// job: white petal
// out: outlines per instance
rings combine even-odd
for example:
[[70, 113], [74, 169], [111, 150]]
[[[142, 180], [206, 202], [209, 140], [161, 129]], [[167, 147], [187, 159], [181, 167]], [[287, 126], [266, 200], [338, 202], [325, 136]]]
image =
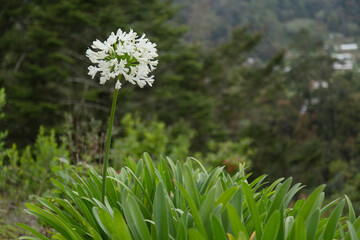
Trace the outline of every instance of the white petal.
[[98, 40], [96, 40], [95, 42], [94, 40], [92, 47], [95, 49], [106, 50], [107, 48], [105, 44]]

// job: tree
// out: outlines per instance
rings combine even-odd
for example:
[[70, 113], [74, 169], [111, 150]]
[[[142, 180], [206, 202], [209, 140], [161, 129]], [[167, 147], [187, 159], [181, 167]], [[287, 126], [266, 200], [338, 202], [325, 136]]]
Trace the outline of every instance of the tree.
[[[153, 41], [158, 43], [158, 48], [161, 53], [159, 72], [167, 68], [168, 53], [179, 43], [179, 37], [183, 32], [183, 28], [169, 22], [177, 11], [171, 6], [171, 1], [153, 0], [144, 2], [139, 0], [126, 1], [108, 0], [104, 1], [66, 0], [57, 2], [45, 0], [31, 1], [16, 0], [2, 2], [0, 26], [4, 26], [2, 35], [0, 39], [0, 52], [2, 60], [0, 81], [8, 93], [8, 103], [5, 110], [6, 114], [5, 125], [9, 132], [10, 139], [23, 144], [35, 137], [39, 125], [55, 127], [64, 120], [64, 111], [68, 111], [79, 119], [84, 112], [93, 113], [102, 116], [101, 112], [105, 110], [104, 103], [108, 104], [109, 96], [108, 92], [114, 87], [109, 85], [102, 87], [98, 86], [97, 80], [92, 80], [87, 75], [87, 67], [89, 63], [84, 56], [87, 47], [91, 45], [93, 40], [106, 36], [112, 31], [116, 31], [119, 27], [125, 29], [133, 28], [139, 32], [146, 32]], [[130, 92], [125, 90], [121, 100], [135, 97]], [[127, 110], [131, 105], [121, 107]]]

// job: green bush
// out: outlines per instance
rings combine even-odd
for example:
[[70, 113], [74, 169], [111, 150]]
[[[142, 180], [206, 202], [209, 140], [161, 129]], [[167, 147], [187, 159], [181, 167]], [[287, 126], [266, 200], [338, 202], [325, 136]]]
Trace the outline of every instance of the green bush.
[[138, 115], [126, 114], [121, 121], [120, 130], [123, 130], [123, 137], [114, 138], [113, 146], [111, 150], [111, 157], [110, 157], [112, 165], [115, 169], [120, 169], [121, 164], [127, 157], [131, 157], [135, 159], [140, 159], [144, 151], [146, 152], [150, 152], [155, 156], [165, 155], [177, 159], [183, 159], [190, 154], [189, 153], [192, 139], [194, 135], [194, 131], [185, 123], [180, 122], [174, 126], [168, 127], [162, 122], [156, 120], [152, 120], [145, 122]]
[[[47, 192], [53, 192], [50, 181], [50, 177], [60, 176], [65, 183], [72, 180], [71, 171], [75, 168], [80, 171], [90, 163], [95, 169], [99, 166], [98, 162], [90, 159], [99, 159], [99, 154], [94, 152], [100, 152], [97, 140], [99, 122], [90, 121], [91, 126], [85, 126], [92, 131], [87, 131], [86, 137], [77, 139], [81, 146], [78, 157], [74, 158], [69, 156], [77, 151], [75, 144], [69, 137], [59, 139], [54, 130], [47, 131], [41, 126], [34, 145], [20, 150], [14, 143], [11, 148], [5, 148], [1, 141], [1, 137], [7, 133], [0, 134], [0, 191], [6, 198], [14, 203], [20, 202], [26, 199], [31, 195], [41, 195]], [[174, 159], [182, 159], [191, 154], [190, 148], [194, 132], [186, 123], [181, 122], [168, 128], [164, 123], [156, 120], [145, 122], [138, 117], [128, 114], [123, 117], [121, 127], [123, 131], [122, 137], [115, 138], [111, 152], [111, 162], [115, 169], [120, 169], [126, 158], [140, 159], [142, 155], [142, 148], [157, 155], [167, 155]], [[232, 172], [237, 168], [238, 163], [246, 162], [247, 166], [251, 165], [250, 159], [254, 152], [251, 146], [251, 139], [243, 139], [238, 142], [221, 142], [209, 141], [208, 145], [209, 151], [205, 154], [194, 153], [203, 159], [206, 165], [216, 166], [225, 163], [227, 171]], [[0, 109], [1, 104], [3, 91], [0, 91]], [[96, 145], [93, 150], [91, 144]]]
[[252, 140], [249, 138], [243, 138], [236, 142], [230, 141], [222, 142], [208, 141], [208, 147], [209, 151], [206, 154], [204, 158], [206, 162], [211, 163], [212, 166], [225, 165], [226, 172], [232, 173], [236, 172], [239, 164], [246, 164], [247, 167], [251, 167], [252, 162], [251, 159], [257, 151], [252, 146]]
[[[136, 162], [129, 160], [119, 173], [112, 169], [108, 169], [106, 196], [105, 201], [101, 203], [101, 177], [95, 171], [90, 169], [89, 177], [78, 176], [77, 180], [67, 185], [53, 178], [53, 183], [66, 195], [66, 199], [38, 197], [39, 205], [27, 204], [27, 212], [46, 222], [50, 227], [48, 233], [52, 239], [99, 239], [134, 239], [139, 240], [162, 239], [225, 239], [256, 240], [287, 239], [329, 240], [336, 239], [357, 239], [360, 234], [360, 218], [356, 218], [351, 202], [348, 198], [336, 200], [324, 206], [324, 186], [317, 187], [308, 198], [295, 201], [294, 196], [304, 187], [299, 184], [292, 185], [292, 179], [280, 179], [268, 185], [264, 182], [266, 175], [261, 176], [252, 181], [248, 180], [249, 174], [245, 175], [244, 166], [240, 164], [239, 172], [232, 176], [223, 171], [223, 167], [206, 170], [200, 162], [194, 159], [187, 159], [186, 163], [174, 162], [170, 159], [162, 159], [156, 168], [148, 154], [144, 154], [143, 158]], [[23, 224], [19, 225], [32, 232], [39, 239], [50, 239]], [[346, 202], [348, 207], [348, 216], [342, 214]], [[29, 236], [22, 239], [34, 239]]]
[[65, 122], [62, 127], [58, 128], [57, 134], [58, 133], [64, 136], [67, 143], [71, 164], [83, 163], [92, 164], [96, 162], [100, 162], [103, 156], [102, 153], [105, 140], [106, 129], [103, 128], [101, 120], [96, 119], [92, 117], [88, 117], [80, 118], [79, 116], [70, 114], [65, 114]]
[[15, 203], [26, 199], [31, 194], [40, 195], [51, 190], [50, 189], [51, 185], [50, 178], [56, 176], [61, 176], [65, 182], [70, 180], [69, 175], [71, 171], [70, 163], [68, 161], [68, 152], [65, 144], [58, 144], [55, 137], [55, 133], [53, 130], [48, 133], [41, 126], [34, 146], [28, 146], [23, 150], [18, 150], [15, 144], [10, 148], [3, 148], [0, 157], [0, 192], [9, 200]]
[[112, 166], [116, 169], [120, 169], [126, 158], [130, 157], [137, 161], [142, 156], [143, 152], [151, 152], [153, 156], [168, 156], [175, 160], [184, 159], [191, 154], [203, 159], [204, 165], [217, 166], [225, 164], [227, 172], [235, 172], [239, 163], [246, 163], [247, 167], [251, 166], [251, 156], [252, 158], [256, 150], [251, 146], [253, 141], [249, 138], [244, 138], [237, 141], [231, 141], [221, 142], [210, 140], [206, 143], [208, 151], [204, 154], [191, 151], [192, 142], [195, 131], [189, 127], [187, 123], [181, 122], [171, 126], [166, 126], [163, 122], [155, 120], [143, 121], [138, 115], [127, 114], [122, 118], [120, 130], [123, 130], [123, 137], [116, 137], [114, 140], [110, 158]]

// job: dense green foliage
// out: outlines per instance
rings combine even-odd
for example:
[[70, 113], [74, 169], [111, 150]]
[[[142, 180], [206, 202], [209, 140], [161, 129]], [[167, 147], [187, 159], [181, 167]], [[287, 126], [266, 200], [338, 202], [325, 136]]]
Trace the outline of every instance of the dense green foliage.
[[[78, 161], [70, 162], [70, 153], [74, 147], [66, 135], [57, 140], [54, 129], [48, 132], [41, 126], [35, 143], [21, 150], [14, 144], [8, 148], [3, 145], [0, 149], [0, 195], [5, 196], [9, 204], [20, 204], [30, 196], [53, 195], [58, 193], [52, 187], [50, 179], [56, 177], [60, 178], [66, 183], [70, 183], [73, 171], [80, 175], [85, 174], [85, 170], [90, 166], [101, 169], [96, 160], [101, 154], [97, 145], [96, 132], [84, 136], [88, 142], [79, 140], [84, 149], [85, 153], [77, 157]], [[128, 114], [121, 120], [124, 132], [121, 137], [115, 138], [110, 158], [110, 163], [112, 167], [118, 170], [122, 167], [127, 159], [137, 160], [141, 158], [143, 149], [151, 151], [153, 156], [172, 156], [176, 159], [184, 158], [190, 154], [189, 149], [192, 131], [186, 124], [175, 126], [171, 128], [165, 128], [165, 123], [154, 120], [149, 122], [141, 121], [139, 117]], [[204, 163], [210, 166], [219, 164], [219, 159], [222, 159], [228, 170], [233, 173], [239, 163], [245, 163], [251, 167], [251, 158], [254, 154], [254, 150], [249, 139], [243, 139], [238, 142], [208, 142], [210, 152], [205, 154], [197, 153], [195, 155], [203, 158]]]
[[13, 203], [17, 203], [26, 200], [29, 195], [40, 195], [46, 192], [51, 192], [51, 187], [50, 178], [57, 176], [67, 176], [70, 172], [70, 167], [68, 157], [68, 152], [65, 144], [58, 145], [58, 144], [55, 138], [55, 132], [53, 131], [49, 134], [44, 133], [44, 128], [40, 128], [39, 134], [34, 145], [32, 146], [28, 146], [23, 150], [18, 150], [15, 144], [10, 148], [1, 148], [0, 163], [0, 194], [6, 196]]
[[124, 137], [116, 138], [114, 141], [111, 156], [111, 165], [116, 169], [120, 169], [120, 164], [124, 163], [124, 156], [131, 156], [136, 160], [142, 156], [142, 151], [145, 150], [155, 156], [164, 155], [180, 159], [185, 158], [189, 153], [190, 144], [194, 134], [192, 129], [189, 128], [185, 122], [183, 124], [179, 123], [177, 126], [173, 126], [167, 129], [165, 123], [156, 120], [146, 121], [142, 121], [139, 116], [133, 116], [130, 114], [126, 114], [121, 121], [121, 125], [124, 132]]
[[[296, 180], [311, 186], [315, 183], [328, 183], [327, 191], [335, 194], [345, 188], [347, 193], [351, 195], [354, 201], [359, 198], [358, 193], [358, 185], [347, 181], [358, 178], [357, 173], [359, 157], [359, 143], [360, 138], [359, 131], [359, 88], [360, 74], [356, 71], [334, 71], [332, 65], [334, 61], [324, 49], [323, 44], [307, 32], [302, 31], [297, 35], [292, 44], [296, 55], [287, 59], [287, 65], [292, 70], [282, 73], [278, 76], [281, 80], [281, 89], [262, 96], [255, 108], [246, 112], [248, 120], [252, 122], [249, 127], [243, 129], [242, 134], [253, 139], [255, 146], [260, 150], [254, 160], [254, 168], [275, 176], [294, 176]], [[327, 83], [326, 87], [313, 88], [316, 82]]]
[[[66, 195], [65, 199], [57, 198], [38, 198], [40, 206], [33, 204], [27, 204], [27, 212], [42, 220], [55, 230], [48, 233], [50, 238], [74, 240], [81, 239], [134, 239], [139, 240], [162, 239], [217, 239], [238, 239], [242, 240], [253, 239], [273, 240], [278, 239], [301, 240], [306, 239], [310, 240], [319, 239], [329, 240], [336, 239], [357, 239], [360, 234], [360, 217], [356, 218], [350, 199], [338, 199], [324, 206], [324, 186], [317, 187], [308, 198], [293, 202], [293, 197], [304, 187], [299, 184], [292, 185], [292, 179], [279, 179], [271, 184], [264, 183], [265, 175], [259, 177], [250, 183], [244, 173], [244, 166], [240, 164], [239, 172], [232, 176], [223, 171], [223, 166], [207, 170], [200, 162], [194, 159], [188, 159], [185, 163], [173, 162], [170, 158], [162, 159], [156, 168], [148, 154], [144, 154], [143, 158], [136, 162], [129, 160], [119, 173], [110, 168], [108, 172], [105, 204], [100, 201], [101, 189], [101, 177], [91, 169], [88, 177], [77, 177], [69, 186], [55, 179], [52, 182]], [[50, 239], [25, 225], [19, 225], [29, 230], [39, 239]], [[342, 213], [346, 202], [349, 212], [347, 216]]]
[[[23, 145], [36, 136], [37, 127], [19, 128], [19, 126], [55, 126], [64, 121], [64, 112], [68, 111], [78, 119], [85, 118], [85, 113], [103, 115], [103, 111], [107, 112], [106, 104], [109, 99], [109, 86], [100, 88], [96, 82], [86, 76], [88, 63], [85, 59], [85, 52], [95, 38], [103, 38], [111, 32], [120, 27], [124, 29], [133, 28], [140, 33], [145, 32], [149, 35], [150, 39], [158, 44], [162, 63], [158, 71], [164, 74], [169, 71], [167, 62], [169, 51], [177, 45], [179, 34], [183, 31], [181, 27], [175, 27], [167, 21], [176, 13], [168, 1], [152, 0], [145, 3], [141, 1], [119, 1], [115, 0], [101, 1], [86, 1], [70, 0], [54, 2], [50, 1], [32, 1], [16, 0], [2, 2], [1, 14], [2, 34], [0, 38], [0, 56], [3, 60], [1, 66], [0, 84], [5, 87], [9, 97], [6, 108], [6, 127], [9, 131], [9, 136]], [[139, 96], [132, 88], [131, 91], [123, 91], [119, 99], [122, 103], [122, 112], [126, 112], [133, 107], [130, 103], [137, 103]], [[145, 10], [147, 14], [138, 14]], [[169, 72], [167, 78], [172, 78]], [[144, 109], [152, 106], [148, 104]]]

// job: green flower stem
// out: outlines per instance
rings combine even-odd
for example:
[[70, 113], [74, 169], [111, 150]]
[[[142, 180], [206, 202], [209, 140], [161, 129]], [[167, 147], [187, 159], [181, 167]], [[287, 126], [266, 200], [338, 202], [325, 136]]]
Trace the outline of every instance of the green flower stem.
[[102, 192], [101, 199], [104, 204], [104, 200], [106, 189], [106, 180], [108, 163], [109, 153], [110, 148], [111, 144], [112, 131], [114, 119], [115, 112], [117, 99], [118, 93], [118, 89], [115, 89], [113, 99], [111, 111], [111, 113], [109, 125], [107, 136], [106, 145], [105, 156], [103, 168], [102, 181]]

